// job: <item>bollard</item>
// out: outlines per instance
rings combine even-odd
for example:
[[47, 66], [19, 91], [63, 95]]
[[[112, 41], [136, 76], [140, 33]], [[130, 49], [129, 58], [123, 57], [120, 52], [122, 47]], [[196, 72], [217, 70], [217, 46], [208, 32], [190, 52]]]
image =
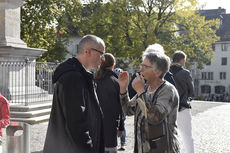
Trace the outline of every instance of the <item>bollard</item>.
[[20, 122], [11, 122], [9, 126], [6, 129], [6, 138], [7, 152], [5, 153], [30, 153], [30, 125], [26, 123]]

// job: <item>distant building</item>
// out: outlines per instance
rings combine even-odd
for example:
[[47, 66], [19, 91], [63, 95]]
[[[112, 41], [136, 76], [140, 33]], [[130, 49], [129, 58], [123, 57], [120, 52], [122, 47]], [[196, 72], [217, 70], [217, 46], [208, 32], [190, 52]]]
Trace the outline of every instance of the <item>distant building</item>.
[[192, 65], [193, 69], [192, 70], [192, 74], [194, 79], [194, 83], [196, 91], [196, 95], [202, 97], [206, 100], [225, 101], [230, 101], [229, 94], [230, 96], [230, 40], [230, 14], [226, 14], [226, 9], [220, 8], [216, 9], [204, 10], [200, 11], [200, 14], [205, 17], [206, 20], [215, 19], [217, 18], [220, 19], [220, 28], [221, 29], [217, 30], [217, 35], [220, 36], [220, 41], [217, 42], [213, 44], [214, 56], [214, 57], [211, 62], [204, 66], [204, 69], [200, 70], [197, 70], [195, 65]]

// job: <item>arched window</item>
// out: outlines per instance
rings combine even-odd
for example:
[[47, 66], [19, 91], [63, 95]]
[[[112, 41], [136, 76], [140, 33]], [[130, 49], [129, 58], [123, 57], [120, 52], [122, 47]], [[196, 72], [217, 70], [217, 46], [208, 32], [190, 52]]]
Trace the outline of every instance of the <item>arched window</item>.
[[202, 85], [201, 88], [201, 93], [211, 93], [211, 86], [207, 85]]
[[215, 93], [218, 94], [224, 94], [225, 92], [225, 87], [223, 86], [215, 86]]

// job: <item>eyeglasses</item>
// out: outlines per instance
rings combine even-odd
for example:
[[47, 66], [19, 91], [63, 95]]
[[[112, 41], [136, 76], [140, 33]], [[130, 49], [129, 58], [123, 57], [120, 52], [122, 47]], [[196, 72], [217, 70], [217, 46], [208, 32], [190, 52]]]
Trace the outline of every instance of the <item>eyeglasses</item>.
[[100, 51], [94, 48], [91, 48], [92, 50], [97, 52], [100, 53], [101, 58], [102, 56], [103, 58], [105, 53], [102, 51]]
[[150, 66], [144, 64], [140, 64], [140, 68], [147, 69], [152, 68], [154, 67]]

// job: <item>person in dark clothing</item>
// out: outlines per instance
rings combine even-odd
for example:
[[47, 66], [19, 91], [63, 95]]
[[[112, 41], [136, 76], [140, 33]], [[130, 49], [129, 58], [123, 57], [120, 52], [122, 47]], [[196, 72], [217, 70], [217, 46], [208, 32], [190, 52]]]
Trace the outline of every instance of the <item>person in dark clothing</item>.
[[[163, 46], [159, 45], [161, 44], [154, 43], [156, 44], [149, 45], [146, 49], [143, 54], [146, 54], [151, 52], [155, 52], [162, 53], [164, 54], [164, 50]], [[131, 99], [136, 95], [136, 91], [133, 89], [132, 84], [132, 83], [136, 76], [136, 73], [134, 73], [131, 78], [129, 83], [128, 88], [129, 98]], [[175, 86], [175, 81], [174, 81], [172, 73], [168, 71], [168, 73], [167, 71], [164, 77], [164, 81], [165, 80], [169, 82]], [[137, 73], [140, 74], [139, 70]]]
[[43, 153], [104, 153], [103, 127], [102, 119], [103, 115], [96, 93], [95, 84], [92, 73], [89, 70], [98, 68], [101, 63], [104, 59], [105, 47], [104, 41], [99, 37], [92, 35], [86, 35], [80, 40], [78, 47], [78, 54], [76, 58], [74, 57], [60, 64], [56, 69], [53, 76], [54, 90], [53, 101], [47, 133], [45, 141]]
[[115, 63], [115, 59], [113, 55], [109, 53], [105, 53], [105, 61], [103, 61], [99, 69], [96, 73], [97, 93], [98, 97], [104, 116], [103, 120], [104, 130], [104, 137], [105, 153], [116, 153], [117, 151], [117, 135], [119, 138], [122, 134], [123, 129], [124, 131], [124, 122], [122, 116], [122, 110], [120, 102], [120, 89], [117, 78], [118, 78], [116, 74], [112, 71], [114, 69]]
[[186, 60], [186, 54], [182, 51], [176, 51], [173, 55], [173, 62], [171, 66], [170, 67], [170, 72], [172, 72], [174, 79], [176, 83], [176, 87], [178, 91], [180, 99], [179, 106], [178, 121], [177, 119], [178, 127], [181, 136], [184, 149], [184, 153], [194, 153], [194, 141], [192, 135], [192, 122], [191, 107], [189, 102], [191, 101], [194, 94], [194, 87], [193, 83], [192, 78], [189, 71], [188, 70], [184, 68]]
[[[121, 117], [123, 117], [124, 125], [124, 129], [121, 137], [120, 138], [120, 149], [119, 147], [118, 151], [124, 151], [125, 150], [126, 140], [126, 132], [125, 123], [126, 117], [124, 113], [123, 112], [123, 116]], [[115, 72], [118, 77], [120, 73], [124, 71], [120, 68], [116, 68], [112, 71]]]

